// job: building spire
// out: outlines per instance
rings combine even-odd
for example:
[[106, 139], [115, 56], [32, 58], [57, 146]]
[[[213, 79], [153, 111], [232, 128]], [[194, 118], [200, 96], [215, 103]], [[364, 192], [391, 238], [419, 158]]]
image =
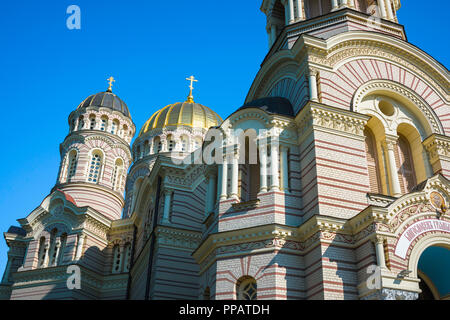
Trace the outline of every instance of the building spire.
[[108, 87], [107, 92], [112, 92], [112, 88], [113, 84], [116, 80], [111, 76], [111, 77], [106, 80], [109, 82], [109, 89]]
[[190, 103], [194, 103], [194, 100], [192, 92], [194, 88], [193, 85], [194, 82], [198, 82], [199, 81], [195, 79], [194, 76], [189, 77], [191, 78], [186, 78], [187, 81], [190, 81], [190, 87], [189, 85], [190, 91], [190, 92], [186, 102]]

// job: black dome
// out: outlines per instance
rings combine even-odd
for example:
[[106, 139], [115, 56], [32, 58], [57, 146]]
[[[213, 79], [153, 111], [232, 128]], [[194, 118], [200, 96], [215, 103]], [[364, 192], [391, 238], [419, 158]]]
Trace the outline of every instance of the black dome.
[[258, 108], [263, 110], [269, 113], [282, 115], [287, 116], [294, 117], [293, 107], [289, 100], [285, 98], [279, 97], [266, 97], [264, 98], [258, 99], [245, 104], [245, 105], [238, 109], [239, 110], [250, 108]]
[[77, 109], [89, 107], [91, 106], [108, 108], [122, 113], [126, 116], [131, 118], [127, 105], [117, 96], [111, 92], [101, 92], [90, 96], [86, 99], [79, 105]]

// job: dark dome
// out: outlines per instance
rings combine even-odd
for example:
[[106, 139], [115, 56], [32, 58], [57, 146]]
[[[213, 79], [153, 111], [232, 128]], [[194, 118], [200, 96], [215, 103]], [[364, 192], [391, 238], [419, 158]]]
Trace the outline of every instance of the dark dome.
[[264, 110], [266, 112], [274, 114], [278, 114], [280, 115], [294, 117], [293, 107], [289, 100], [285, 98], [279, 97], [267, 97], [258, 99], [245, 104], [245, 105], [238, 109], [239, 110], [250, 108], [256, 108]]
[[101, 92], [97, 94], [90, 96], [86, 99], [79, 105], [77, 109], [89, 107], [91, 106], [108, 108], [122, 113], [126, 116], [131, 118], [127, 105], [117, 96], [111, 92], [107, 91], [108, 92]]

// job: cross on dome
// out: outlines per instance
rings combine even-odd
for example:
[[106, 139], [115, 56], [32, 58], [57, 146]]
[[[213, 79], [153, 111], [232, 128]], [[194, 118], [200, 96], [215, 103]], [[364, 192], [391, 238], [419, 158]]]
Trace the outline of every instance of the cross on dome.
[[193, 85], [194, 82], [198, 82], [198, 80], [196, 80], [194, 76], [190, 76], [192, 77], [186, 78], [187, 81], [190, 81], [190, 86], [189, 84], [190, 92], [186, 102], [191, 103], [195, 102], [194, 101], [192, 92], [194, 88]]
[[116, 79], [115, 81], [114, 77], [111, 76], [111, 77], [106, 80], [109, 82], [109, 89], [108, 87], [107, 92], [112, 92], [112, 87], [114, 82], [116, 82]]

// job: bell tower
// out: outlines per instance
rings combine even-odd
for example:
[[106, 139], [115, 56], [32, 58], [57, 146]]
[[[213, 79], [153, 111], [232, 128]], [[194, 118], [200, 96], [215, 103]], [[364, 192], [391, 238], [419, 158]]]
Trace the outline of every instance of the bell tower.
[[116, 95], [112, 91], [114, 78], [110, 77], [108, 90], [87, 97], [69, 117], [69, 133], [60, 147], [61, 159], [60, 169], [56, 185], [53, 191], [57, 189], [71, 196], [79, 207], [90, 206], [110, 219], [115, 220], [121, 218], [121, 214], [124, 203], [124, 191], [127, 171], [132, 161], [130, 143], [135, 133], [135, 126], [132, 121], [127, 105]]
[[[307, 33], [322, 38], [329, 38], [337, 33], [359, 29], [373, 29], [384, 33], [389, 31], [391, 25], [398, 23], [397, 12], [401, 5], [399, 0], [264, 0], [261, 9], [267, 18], [267, 24], [266, 29], [269, 41], [269, 45], [271, 48], [280, 35], [286, 30], [297, 35], [303, 33]], [[390, 31], [400, 36], [399, 31], [392, 30]], [[329, 32], [323, 32], [331, 27], [333, 25]]]

